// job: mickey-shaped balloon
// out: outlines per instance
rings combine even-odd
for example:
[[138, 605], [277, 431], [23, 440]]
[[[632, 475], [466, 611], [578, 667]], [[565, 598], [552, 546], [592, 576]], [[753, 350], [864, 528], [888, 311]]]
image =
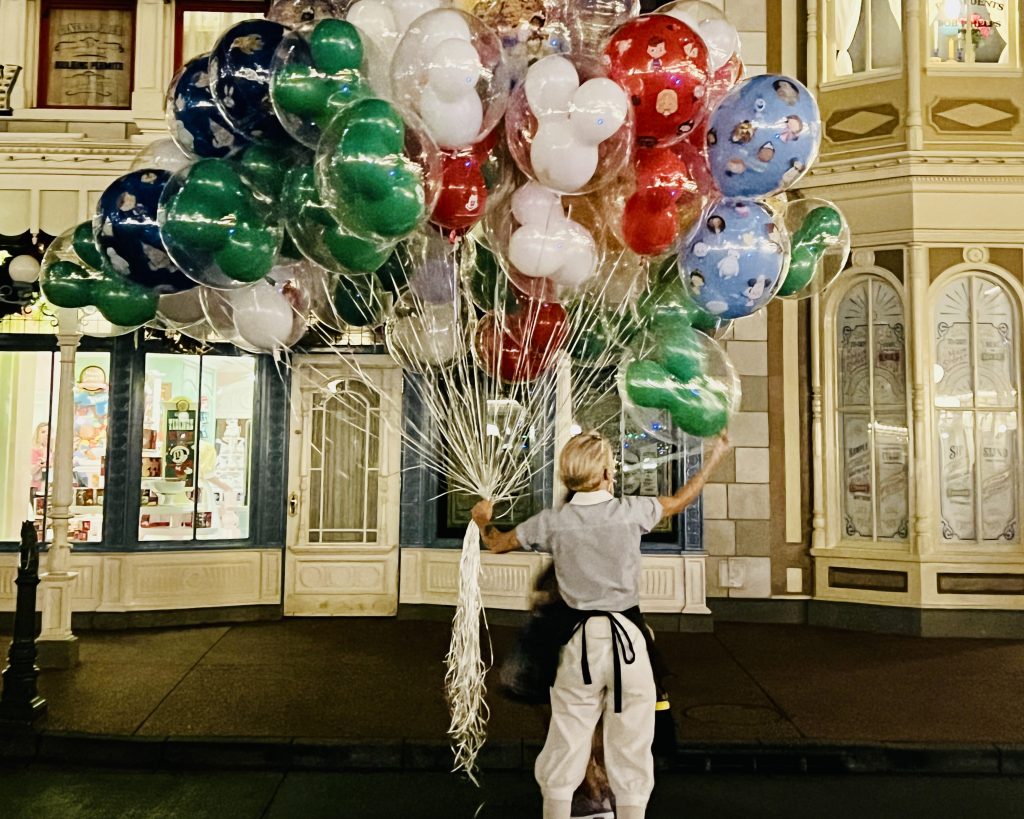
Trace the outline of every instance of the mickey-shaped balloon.
[[205, 159], [175, 175], [167, 185], [161, 198], [159, 213], [162, 240], [171, 258], [187, 275], [201, 284], [227, 289], [257, 281], [267, 275], [273, 266], [282, 242], [283, 230], [272, 218], [268, 208], [245, 183], [237, 168], [225, 160]]
[[282, 203], [285, 222], [289, 235], [304, 256], [324, 268], [337, 272], [371, 273], [381, 267], [391, 255], [393, 243], [365, 239], [347, 232], [322, 203], [315, 182], [315, 172], [312, 166], [302, 165], [294, 168], [287, 174], [283, 188]]
[[437, 150], [425, 133], [414, 133], [416, 142], [422, 149], [414, 159], [406, 149], [409, 127], [393, 104], [378, 98], [368, 98], [350, 105], [336, 117], [321, 140], [316, 163], [318, 188], [326, 205], [342, 227], [352, 235], [374, 240], [395, 241], [408, 234], [423, 222], [436, 200], [440, 170]]
[[810, 289], [813, 284], [827, 285], [828, 281], [816, 281], [821, 275], [821, 263], [827, 252], [835, 250], [840, 257], [829, 273], [835, 275], [841, 270], [848, 252], [848, 232], [846, 224], [840, 211], [830, 204], [821, 204], [813, 207], [803, 218], [799, 227], [791, 236], [790, 264], [788, 273], [777, 293], [780, 297], [796, 296]]
[[[109, 266], [93, 267], [88, 262], [103, 261], [87, 237], [92, 235], [92, 224], [85, 222], [70, 230], [54, 241], [45, 254], [41, 270], [40, 283], [43, 294], [50, 303], [58, 307], [73, 308], [96, 307], [107, 321], [119, 327], [137, 327], [153, 319], [157, 313], [158, 293], [125, 278]], [[81, 257], [77, 251], [81, 246], [89, 261]]]
[[[616, 176], [628, 160], [632, 137], [629, 102], [625, 92], [604, 74], [598, 64], [576, 57], [576, 63], [560, 55], [549, 55], [530, 66], [524, 83], [514, 92], [506, 122], [510, 148], [517, 163], [526, 174], [546, 187], [565, 194], [582, 193], [601, 187]], [[581, 72], [590, 77], [581, 83]]]
[[324, 19], [287, 33], [277, 48], [272, 69], [270, 93], [277, 116], [287, 131], [298, 141], [314, 149], [329, 121], [348, 105], [372, 95], [367, 77], [366, 54], [363, 39], [355, 26], [343, 20]]
[[520, 226], [510, 235], [508, 251], [509, 261], [516, 271], [531, 278], [548, 278], [561, 287], [576, 288], [593, 276], [597, 268], [597, 250], [592, 236], [584, 227], [565, 217], [559, 195], [532, 181], [522, 186], [513, 194], [511, 203], [513, 216]]

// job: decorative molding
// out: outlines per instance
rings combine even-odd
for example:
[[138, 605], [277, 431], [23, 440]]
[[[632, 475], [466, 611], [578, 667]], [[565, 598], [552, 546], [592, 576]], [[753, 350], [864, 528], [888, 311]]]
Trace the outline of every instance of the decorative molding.
[[852, 266], [856, 268], [862, 268], [873, 267], [875, 264], [875, 251], [872, 249], [857, 249], [852, 252], [851, 258]]
[[[684, 554], [664, 556], [644, 555], [642, 559], [641, 592], [641, 608], [646, 612], [699, 614], [710, 614], [706, 601], [705, 555]], [[403, 548], [401, 554], [400, 603], [454, 605], [457, 599], [461, 551], [453, 549], [423, 548]], [[535, 578], [550, 563], [550, 556], [534, 552], [515, 552], [499, 555], [481, 554], [481, 589], [485, 607], [499, 609], [530, 610]]]
[[961, 133], [1009, 135], [1020, 122], [1020, 109], [1009, 100], [982, 100], [975, 98], [960, 99], [940, 98], [933, 102], [929, 108], [929, 120], [936, 130], [943, 133]]
[[970, 245], [963, 248], [963, 256], [964, 262], [975, 264], [988, 264], [990, 255], [988, 248], [975, 245]]
[[844, 144], [852, 141], [874, 139], [891, 135], [900, 124], [900, 111], [890, 103], [872, 106], [836, 110], [829, 116], [825, 124], [825, 130], [828, 140], [836, 144]]

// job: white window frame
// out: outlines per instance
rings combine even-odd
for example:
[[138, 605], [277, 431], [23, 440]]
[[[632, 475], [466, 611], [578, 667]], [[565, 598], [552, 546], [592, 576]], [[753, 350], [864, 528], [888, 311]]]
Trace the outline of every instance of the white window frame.
[[[844, 75], [837, 75], [835, 71], [837, 50], [835, 46], [835, 4], [838, 0], [824, 0], [820, 5], [823, 35], [821, 39], [823, 75], [824, 80], [819, 84], [823, 87], [837, 87], [867, 83], [875, 83], [881, 80], [902, 77], [906, 57], [904, 43], [902, 38], [903, 24], [903, 0], [900, 0], [900, 12], [898, 23], [901, 33], [900, 61], [898, 65], [876, 68], [870, 67], [862, 71]], [[871, 38], [871, 13], [870, 0], [861, 0], [867, 4], [867, 44], [866, 51], [870, 63], [873, 53]]]
[[[823, 422], [825, 441], [823, 462], [817, 467], [824, 470], [826, 545], [832, 548], [840, 547], [866, 551], [878, 551], [889, 555], [910, 553], [913, 537], [914, 501], [916, 494], [912, 465], [915, 457], [915, 444], [912, 418], [911, 365], [908, 333], [911, 326], [905, 289], [898, 279], [888, 270], [873, 265], [848, 269], [836, 287], [830, 289], [823, 313], [824, 369]], [[904, 341], [905, 411], [908, 438], [907, 451], [907, 479], [908, 533], [905, 539], [879, 539], [876, 526], [870, 539], [846, 536], [843, 524], [843, 499], [844, 466], [840, 445], [841, 438], [840, 425], [842, 417], [839, 411], [838, 352], [836, 337], [839, 310], [849, 292], [865, 284], [869, 285], [879, 281], [893, 288], [901, 304], [905, 331]], [[872, 453], [872, 490], [874, 503], [877, 490], [875, 478], [874, 457]], [[874, 413], [874, 402], [869, 399], [872, 417]]]
[[[1021, 335], [1024, 330], [1024, 289], [1009, 272], [1002, 268], [988, 263], [965, 263], [954, 266], [935, 278], [929, 289], [927, 322], [928, 342], [928, 370], [925, 378], [929, 432], [928, 444], [935, 453], [939, 445], [938, 430], [938, 414], [941, 409], [936, 402], [936, 387], [933, 375], [937, 360], [936, 340], [934, 336], [935, 312], [940, 298], [948, 288], [961, 279], [980, 278], [996, 284], [1005, 290], [1016, 313], [1015, 341], [1016, 371], [1018, 376], [1016, 407], [1018, 425], [1017, 442], [1017, 503], [1018, 519], [1024, 514], [1024, 432], [1019, 428], [1024, 418], [1023, 393]], [[937, 551], [972, 555], [1018, 554], [1024, 551], [1024, 534], [1018, 529], [1015, 542], [984, 541], [981, 512], [980, 469], [975, 464], [975, 538], [971, 540], [946, 540], [941, 535], [941, 481], [936, 467], [931, 500], [935, 509], [934, 541]], [[977, 407], [972, 404], [970, 408], [959, 411], [974, 413], [1006, 411], [1000, 407]], [[972, 360], [976, 353], [976, 321], [972, 321]], [[972, 371], [972, 388], [976, 389], [976, 382]], [[975, 442], [978, 434], [975, 423]]]
[[[925, 28], [926, 41], [924, 51], [924, 57], [928, 73], [938, 75], [946, 74], [963, 76], [975, 73], [997, 76], [1019, 76], [1024, 73], [1021, 66], [1020, 55], [1020, 0], [995, 0], [1007, 5], [1007, 19], [1005, 30], [1000, 33], [1007, 42], [1007, 63], [984, 63], [948, 61], [933, 61], [934, 44], [931, 11], [933, 3], [940, 0], [932, 0], [923, 4], [922, 24]], [[969, 47], [973, 50], [973, 44]]]

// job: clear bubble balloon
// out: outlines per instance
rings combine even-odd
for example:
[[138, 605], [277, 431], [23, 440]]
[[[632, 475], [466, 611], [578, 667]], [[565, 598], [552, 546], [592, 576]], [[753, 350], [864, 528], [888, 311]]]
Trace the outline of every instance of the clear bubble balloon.
[[722, 345], [690, 325], [686, 316], [664, 316], [649, 332], [640, 337], [620, 364], [617, 377], [618, 389], [623, 408], [630, 420], [655, 439], [678, 445], [684, 444], [687, 436], [701, 438], [713, 437], [724, 431], [740, 405], [741, 392], [740, 379]]
[[193, 161], [193, 157], [183, 151], [173, 139], [169, 138], [154, 140], [140, 152], [130, 166], [130, 170], [155, 169], [163, 170], [173, 173], [177, 172]]
[[481, 0], [472, 6], [472, 13], [498, 35], [515, 85], [521, 83], [529, 64], [552, 54], [563, 54], [571, 51], [571, 39], [568, 24], [564, 18], [565, 5], [547, 0], [526, 0], [522, 2], [510, 3], [503, 0]]
[[351, 0], [272, 0], [266, 15], [267, 19], [281, 24], [287, 27], [292, 28], [318, 20], [327, 18], [338, 19], [344, 18], [346, 12], [351, 5]]
[[575, 0], [565, 4], [562, 17], [567, 25], [573, 52], [579, 54], [589, 54], [600, 53], [606, 41], [617, 28], [640, 13], [640, 4], [638, 0]]
[[413, 291], [399, 299], [385, 325], [385, 342], [392, 357], [407, 371], [423, 373], [449, 365], [468, 354], [474, 327], [470, 312], [461, 298], [446, 302], [432, 302], [421, 299]]
[[713, 74], [723, 67], [733, 58], [740, 55], [740, 39], [736, 28], [728, 21], [720, 8], [701, 0], [677, 0], [656, 8], [656, 13], [671, 16], [685, 23], [692, 29], [698, 33], [708, 48], [708, 60], [710, 69]]
[[201, 288], [197, 286], [189, 290], [168, 294], [161, 295], [157, 306], [157, 321], [161, 327], [170, 330], [180, 332], [205, 322], [205, 316], [201, 294]]
[[246, 289], [232, 291], [227, 295], [231, 303], [234, 326], [240, 343], [249, 349], [263, 353], [278, 353], [289, 349], [301, 339], [307, 330], [311, 303], [311, 296], [302, 263], [276, 266], [265, 279]]
[[850, 229], [841, 211], [834, 203], [823, 199], [809, 198], [789, 201], [784, 207], [783, 220], [790, 237], [790, 262], [787, 274], [777, 293], [779, 297], [797, 300], [819, 294], [833, 282], [846, 266], [850, 252]]
[[387, 60], [369, 37], [350, 22], [334, 19], [323, 19], [297, 28], [285, 34], [276, 50], [271, 68], [270, 96], [277, 116], [284, 128], [294, 139], [311, 148], [316, 148], [324, 129], [337, 114], [356, 101], [387, 93]]
[[372, 98], [354, 103], [337, 116], [325, 132], [316, 153], [316, 185], [325, 206], [340, 226], [354, 236], [378, 242], [395, 242], [408, 235], [425, 222], [436, 204], [440, 189], [442, 172], [439, 150], [416, 115], [382, 99]]
[[448, 150], [463, 148], [475, 143], [493, 130], [505, 113], [511, 88], [511, 77], [498, 36], [476, 17], [451, 8], [433, 10], [416, 19], [402, 37], [391, 64], [391, 81], [396, 100], [419, 115], [431, 136], [440, 148]]
[[629, 160], [633, 141], [632, 107], [625, 92], [607, 76], [600, 63], [592, 58], [551, 55], [531, 65], [523, 82], [512, 94], [505, 123], [508, 144], [515, 163], [528, 177], [546, 187], [563, 194], [579, 194], [598, 189], [612, 181], [625, 167]]
[[229, 289], [248, 286], [266, 276], [274, 265], [283, 240], [284, 229], [277, 221], [271, 204], [259, 196], [246, 184], [238, 168], [223, 159], [204, 159], [175, 174], [164, 187], [158, 211], [161, 239], [172, 261], [189, 277], [198, 283], [216, 288]]

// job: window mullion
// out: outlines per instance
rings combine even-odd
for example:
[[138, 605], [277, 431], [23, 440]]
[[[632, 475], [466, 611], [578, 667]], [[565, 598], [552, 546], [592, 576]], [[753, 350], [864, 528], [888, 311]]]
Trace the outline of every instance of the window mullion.
[[974, 442], [974, 465], [975, 513], [976, 517], [975, 528], [975, 541], [977, 546], [983, 542], [982, 491], [981, 470], [980, 423], [977, 398], [978, 382], [978, 342], [976, 308], [976, 277], [972, 276], [968, 278], [968, 293], [971, 351], [971, 405], [972, 431]]
[[878, 542], [878, 476], [875, 440], [875, 368], [874, 345], [874, 324], [873, 283], [869, 281], [867, 285], [867, 329], [868, 377], [868, 436], [871, 476], [872, 514], [872, 542]]

